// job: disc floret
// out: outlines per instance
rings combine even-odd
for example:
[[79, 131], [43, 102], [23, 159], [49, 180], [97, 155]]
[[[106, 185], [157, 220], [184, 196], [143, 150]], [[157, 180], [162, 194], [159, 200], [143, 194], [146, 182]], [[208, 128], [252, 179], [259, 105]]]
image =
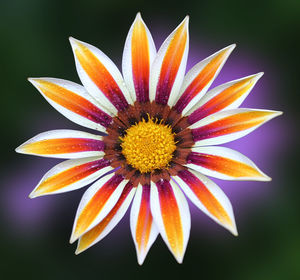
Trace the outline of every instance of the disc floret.
[[174, 137], [171, 127], [155, 120], [151, 119], [147, 121], [143, 120], [132, 126], [126, 130], [126, 134], [124, 137], [120, 137], [122, 150], [122, 154], [124, 155], [128, 164], [137, 169], [142, 173], [146, 173], [158, 169], [167, 168], [176, 148]]

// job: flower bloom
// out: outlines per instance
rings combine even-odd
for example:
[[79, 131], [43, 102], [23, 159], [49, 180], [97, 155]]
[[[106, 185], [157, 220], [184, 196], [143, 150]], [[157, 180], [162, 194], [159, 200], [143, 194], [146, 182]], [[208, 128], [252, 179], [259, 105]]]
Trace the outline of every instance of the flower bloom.
[[131, 202], [130, 226], [137, 253], [138, 263], [142, 264], [151, 246], [159, 233], [178, 262], [182, 262], [190, 232], [190, 213], [186, 197], [212, 219], [237, 236], [237, 231], [231, 203], [221, 189], [205, 175], [226, 180], [249, 180], [266, 181], [271, 180], [251, 160], [233, 149], [213, 145], [222, 144], [243, 137], [269, 120], [282, 113], [275, 111], [238, 108], [262, 75], [259, 73], [223, 84], [209, 91], [209, 87], [220, 71], [235, 45], [231, 45], [215, 53], [197, 64], [185, 75], [189, 45], [188, 16], [168, 37], [157, 52], [152, 37], [141, 17], [138, 13], [126, 39], [123, 55], [122, 67], [123, 77], [112, 61], [96, 47], [70, 37], [78, 74], [83, 86], [66, 80], [50, 78], [30, 78], [29, 80], [53, 107], [73, 122], [88, 128], [100, 131], [102, 135], [72, 130], [53, 130], [39, 134], [17, 148], [17, 152], [48, 157], [69, 159], [57, 165], [47, 172], [30, 195], [31, 198], [75, 190], [94, 182], [84, 193], [76, 214], [70, 242], [78, 241], [76, 254], [85, 250], [106, 236], [123, 217]]

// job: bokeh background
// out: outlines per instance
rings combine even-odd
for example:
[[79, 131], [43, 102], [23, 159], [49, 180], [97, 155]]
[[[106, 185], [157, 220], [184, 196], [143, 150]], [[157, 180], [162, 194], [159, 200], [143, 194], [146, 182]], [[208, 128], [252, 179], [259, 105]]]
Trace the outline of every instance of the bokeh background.
[[[0, 0], [0, 18], [1, 140], [0, 219], [1, 223], [0, 238], [0, 279], [190, 279], [300, 279], [300, 228], [299, 143], [297, 131], [299, 127], [299, 62], [299, 43], [296, 43], [300, 28], [300, 4], [299, 0], [241, 1], [202, 1], [164, 1], [86, 0], [82, 1], [46, 0]], [[244, 153], [257, 163], [260, 168], [274, 179], [269, 183], [255, 182], [227, 182], [216, 180], [231, 200], [234, 208], [239, 234], [237, 238], [211, 221], [192, 206], [192, 228], [190, 240], [183, 265], [177, 264], [160, 238], [153, 246], [143, 266], [137, 265], [134, 246], [130, 235], [128, 214], [123, 220], [103, 241], [79, 256], [74, 256], [75, 246], [68, 243], [76, 208], [84, 190], [30, 200], [28, 195], [46, 171], [59, 161], [16, 154], [13, 150], [26, 140], [43, 131], [60, 128], [81, 129], [62, 116], [49, 105], [27, 81], [27, 77], [51, 76], [78, 81], [68, 37], [72, 36], [97, 46], [120, 66], [124, 42], [129, 28], [137, 11], [141, 11], [158, 47], [186, 14], [190, 14], [190, 50], [189, 67], [214, 52], [232, 43], [236, 43], [237, 47], [213, 85], [262, 71], [266, 72], [246, 101], [244, 107], [264, 108], [284, 111], [284, 115], [263, 126], [251, 134], [228, 145]]]

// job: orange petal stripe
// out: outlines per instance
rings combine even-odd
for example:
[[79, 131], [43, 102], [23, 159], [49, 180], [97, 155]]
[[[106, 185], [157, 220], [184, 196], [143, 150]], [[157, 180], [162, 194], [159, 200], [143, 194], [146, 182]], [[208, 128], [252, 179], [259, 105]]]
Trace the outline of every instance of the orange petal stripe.
[[217, 71], [220, 66], [227, 57], [227, 54], [228, 50], [226, 49], [211, 60], [191, 83], [186, 89], [183, 93], [180, 98], [177, 102], [175, 106], [175, 109], [179, 112], [177, 113], [181, 113], [186, 106], [213, 78]]
[[219, 156], [195, 152], [191, 152], [188, 156], [187, 163], [190, 163], [198, 165], [208, 169], [213, 170], [226, 175], [237, 178], [242, 177], [260, 177], [261, 175], [258, 170], [251, 166], [242, 162], [223, 157]]
[[169, 182], [165, 180], [160, 180], [156, 184], [158, 190], [162, 217], [166, 233], [168, 240], [173, 252], [179, 252], [181, 255], [183, 252], [183, 237], [182, 224], [178, 205], [172, 188]]
[[187, 41], [187, 33], [186, 24], [184, 23], [180, 26], [179, 26], [166, 52], [161, 68], [159, 79], [157, 86], [155, 101], [160, 104], [166, 105], [170, 94], [179, 68], [182, 60]]
[[77, 250], [77, 252], [81, 252], [87, 248], [94, 242], [107, 226], [115, 215], [119, 209], [121, 207], [127, 196], [132, 189], [133, 185], [129, 182], [130, 183], [127, 183], [118, 201], [116, 204], [106, 217], [97, 225], [86, 233], [80, 238]]
[[74, 153], [88, 151], [104, 151], [104, 143], [100, 140], [81, 138], [61, 138], [59, 139], [48, 139], [26, 144], [22, 147], [22, 151], [26, 153], [36, 154], [43, 155], [48, 155]]
[[137, 20], [133, 28], [131, 43], [132, 49], [131, 47], [132, 63], [132, 72], [133, 78], [137, 99], [137, 101], [141, 102], [145, 102], [149, 101], [149, 74], [150, 70], [149, 49], [149, 44], [146, 29], [142, 21], [143, 20]]
[[109, 165], [109, 161], [103, 159], [90, 162], [77, 166], [70, 168], [52, 176], [43, 181], [34, 192], [36, 196], [36, 194], [40, 195], [53, 192], [63, 188], [87, 177], [93, 173]]
[[136, 227], [136, 241], [138, 245], [138, 249], [142, 251], [142, 246], [145, 251], [149, 240], [153, 220], [150, 208], [150, 187], [149, 185], [145, 185], [143, 186], [141, 202], [138, 217]]
[[66, 108], [71, 111], [80, 115], [97, 123], [99, 123], [105, 127], [108, 127], [111, 122], [112, 122], [112, 118], [86, 99], [65, 88], [55, 84], [48, 81], [39, 80], [35, 80], [35, 82], [46, 97], [52, 100], [58, 104]]
[[75, 49], [75, 53], [78, 60], [80, 64], [85, 71], [91, 79], [103, 93], [118, 110], [123, 110], [129, 106], [123, 94], [118, 85], [112, 76], [106, 68], [88, 48], [81, 43], [77, 42], [78, 48]]
[[229, 116], [216, 121], [201, 127], [192, 130], [193, 137], [194, 141], [198, 141], [209, 138], [216, 137], [228, 134], [237, 132], [251, 128], [260, 124], [264, 122], [269, 116], [274, 114], [273, 112], [261, 111], [252, 111], [248, 112], [244, 112]]
[[117, 187], [123, 179], [123, 176], [119, 175], [114, 175], [111, 179], [104, 184], [94, 195], [90, 201], [87, 204], [80, 214], [77, 220], [76, 225], [74, 232], [76, 233], [76, 236], [80, 236], [90, 225], [98, 215], [112, 194]]
[[239, 98], [252, 87], [254, 82], [253, 77], [248, 78], [240, 81], [227, 88], [211, 99], [206, 103], [202, 106], [193, 112], [188, 118], [188, 123], [192, 124], [205, 117], [209, 115], [217, 112], [227, 107]]
[[217, 218], [222, 224], [226, 224], [232, 227], [233, 223], [229, 216], [223, 207], [214, 196], [206, 187], [197, 177], [187, 170], [183, 170], [178, 173], [178, 175], [190, 188], [196, 196], [201, 202], [203, 204], [210, 214]]

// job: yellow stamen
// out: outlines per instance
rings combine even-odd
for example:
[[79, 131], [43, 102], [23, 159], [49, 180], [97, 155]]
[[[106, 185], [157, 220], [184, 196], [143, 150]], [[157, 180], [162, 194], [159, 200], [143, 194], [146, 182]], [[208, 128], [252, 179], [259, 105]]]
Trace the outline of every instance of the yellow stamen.
[[167, 168], [172, 157], [172, 155], [176, 148], [174, 139], [174, 135], [170, 126], [162, 124], [161, 122], [155, 122], [151, 119], [147, 122], [144, 120], [132, 126], [126, 130], [126, 134], [124, 137], [120, 137], [121, 141], [122, 152], [126, 159], [127, 163], [137, 169], [142, 173], [146, 173], [158, 169]]

